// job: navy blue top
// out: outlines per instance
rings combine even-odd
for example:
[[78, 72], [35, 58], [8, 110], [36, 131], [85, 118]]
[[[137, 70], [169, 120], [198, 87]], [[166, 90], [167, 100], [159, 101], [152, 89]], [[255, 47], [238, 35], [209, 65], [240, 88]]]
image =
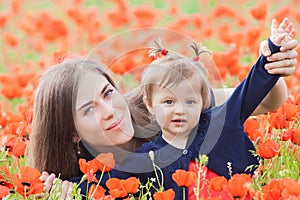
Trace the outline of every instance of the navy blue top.
[[[246, 173], [253, 174], [256, 168], [246, 171], [244, 170], [251, 165], [258, 165], [258, 159], [252, 155], [251, 151], [255, 151], [254, 145], [247, 135], [244, 131], [244, 122], [251, 114], [276, 83], [279, 79], [279, 75], [271, 75], [265, 70], [264, 66], [267, 62], [266, 58], [261, 56], [251, 70], [246, 78], [237, 87], [232, 95], [226, 102], [219, 106], [208, 109], [201, 114], [199, 123], [192, 131], [189, 136], [185, 149], [179, 149], [169, 144], [163, 139], [161, 134], [154, 140], [144, 144], [124, 160], [121, 164], [111, 171], [111, 177], [126, 178], [133, 176], [139, 177], [142, 183], [146, 183], [148, 178], [155, 177], [153, 170], [153, 166], [148, 153], [151, 149], [154, 153], [154, 158], [155, 164], [161, 168], [163, 172], [165, 189], [173, 188], [176, 195], [175, 199], [182, 199], [182, 191], [172, 179], [172, 174], [178, 169], [188, 170], [189, 163], [199, 157], [199, 154], [206, 154], [209, 159], [207, 167], [219, 175], [230, 178], [229, 171], [226, 163], [231, 162], [232, 174], [239, 173]], [[272, 53], [279, 52], [279, 47], [274, 45], [269, 39], [269, 45]], [[105, 176], [103, 183], [107, 180]], [[187, 189], [185, 195], [187, 198]]]

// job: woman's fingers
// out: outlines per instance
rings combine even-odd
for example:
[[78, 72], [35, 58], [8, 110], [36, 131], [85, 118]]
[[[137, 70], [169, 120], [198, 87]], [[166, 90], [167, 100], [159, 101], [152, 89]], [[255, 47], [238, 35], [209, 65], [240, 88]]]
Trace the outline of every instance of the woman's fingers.
[[286, 43], [281, 46], [280, 51], [283, 52], [289, 50], [295, 49], [297, 47], [298, 43], [299, 42], [295, 39], [292, 40]]
[[[297, 51], [293, 49], [294, 50], [291, 50], [283, 52], [279, 52], [272, 55], [268, 57], [267, 58], [268, 61], [273, 62], [279, 61], [287, 59], [296, 59], [298, 55]], [[287, 64], [289, 64], [288, 62]], [[286, 64], [285, 65], [286, 67]]]
[[67, 181], [63, 181], [62, 185], [61, 200], [67, 200], [72, 199], [73, 184], [71, 182]]
[[271, 55], [271, 52], [268, 45], [268, 41], [267, 40], [263, 40], [260, 44], [260, 54], [264, 55], [266, 57]]
[[297, 61], [295, 57], [294, 59], [287, 59], [274, 62], [266, 64], [265, 67], [267, 71], [271, 74], [279, 74], [283, 76], [288, 76], [294, 73], [294, 72], [296, 68]]
[[52, 174], [48, 176], [46, 180], [44, 182], [44, 190], [45, 192], [49, 192], [51, 189], [54, 181], [56, 177], [55, 174], [52, 173]]
[[48, 172], [44, 171], [43, 171], [41, 176], [39, 178], [42, 182], [46, 181], [46, 180], [49, 176]]

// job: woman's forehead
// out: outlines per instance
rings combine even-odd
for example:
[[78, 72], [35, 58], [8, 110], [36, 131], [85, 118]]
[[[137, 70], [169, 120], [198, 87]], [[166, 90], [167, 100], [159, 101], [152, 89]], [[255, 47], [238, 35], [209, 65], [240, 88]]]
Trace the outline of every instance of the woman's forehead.
[[92, 99], [108, 84], [110, 85], [109, 81], [102, 75], [96, 72], [89, 72], [91, 71], [84, 73], [81, 77], [78, 83], [77, 99], [77, 103], [80, 103], [80, 101], [84, 101], [87, 99], [91, 100]]

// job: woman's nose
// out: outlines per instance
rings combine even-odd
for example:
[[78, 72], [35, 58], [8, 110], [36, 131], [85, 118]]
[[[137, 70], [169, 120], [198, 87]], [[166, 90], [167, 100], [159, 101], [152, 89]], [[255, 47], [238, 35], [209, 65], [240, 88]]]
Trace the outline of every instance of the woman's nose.
[[109, 103], [103, 103], [102, 105], [102, 109], [100, 110], [101, 114], [103, 120], [111, 120], [109, 119], [113, 118], [113, 105]]

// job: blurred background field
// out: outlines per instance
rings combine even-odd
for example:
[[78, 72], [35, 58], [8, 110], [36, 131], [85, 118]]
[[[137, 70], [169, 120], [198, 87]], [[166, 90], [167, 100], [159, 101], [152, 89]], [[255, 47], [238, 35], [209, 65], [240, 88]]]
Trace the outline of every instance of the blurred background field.
[[[269, 27], [273, 18], [280, 21], [286, 16], [294, 23], [296, 30], [296, 39], [299, 40], [300, 22], [300, 0], [267, 0], [263, 1], [245, 0], [89, 0], [40, 0], [0, 0], [0, 140], [1, 149], [0, 156], [0, 166], [9, 166], [12, 173], [17, 173], [20, 166], [26, 165], [24, 155], [30, 138], [32, 114], [33, 94], [39, 72], [64, 59], [80, 55], [89, 57], [105, 64], [112, 71], [122, 92], [135, 87], [138, 83], [142, 69], [152, 60], [147, 53], [154, 37], [160, 36], [168, 49], [179, 52], [185, 55], [193, 56], [186, 43], [194, 40], [202, 44], [212, 51], [216, 69], [211, 69], [212, 84], [217, 87], [234, 87], [246, 75], [258, 56], [259, 43], [270, 35]], [[299, 121], [300, 85], [300, 64], [299, 59], [294, 75], [285, 78], [290, 94], [289, 99], [286, 104], [275, 112], [256, 119], [254, 129], [248, 124], [245, 129], [248, 134], [255, 132], [250, 138], [256, 141], [259, 127], [259, 133], [267, 137], [269, 132], [281, 133], [293, 133], [298, 140], [281, 145], [280, 148], [284, 148], [281, 159], [277, 159], [280, 155], [264, 165], [265, 169], [275, 166], [257, 180], [261, 181], [258, 185], [265, 185], [271, 178], [292, 178], [299, 179], [299, 169], [292, 166], [299, 166], [300, 155], [291, 153], [289, 149], [295, 149], [299, 153], [300, 135]], [[297, 147], [290, 148], [290, 144]], [[285, 162], [290, 164], [284, 166]]]

